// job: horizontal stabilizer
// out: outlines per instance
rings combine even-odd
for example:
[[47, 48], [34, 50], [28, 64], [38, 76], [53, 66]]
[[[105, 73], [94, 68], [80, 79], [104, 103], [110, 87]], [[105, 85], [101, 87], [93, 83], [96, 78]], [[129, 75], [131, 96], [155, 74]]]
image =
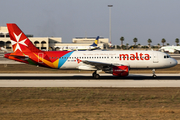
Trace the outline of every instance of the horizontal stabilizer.
[[5, 54], [5, 58], [13, 57], [19, 59], [24, 60], [28, 60], [29, 58], [29, 56], [25, 55], [26, 56], [15, 55]]

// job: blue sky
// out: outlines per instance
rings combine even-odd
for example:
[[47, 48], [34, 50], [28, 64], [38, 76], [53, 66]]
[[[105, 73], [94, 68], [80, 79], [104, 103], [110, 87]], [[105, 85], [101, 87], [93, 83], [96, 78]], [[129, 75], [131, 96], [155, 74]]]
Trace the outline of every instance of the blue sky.
[[138, 44], [146, 45], [149, 38], [152, 40], [152, 44], [156, 45], [157, 43], [161, 43], [162, 38], [165, 38], [167, 42], [171, 45], [175, 44], [175, 39], [178, 38], [180, 39], [180, 6], [180, 0], [4, 0], [0, 2], [0, 26], [4, 26], [8, 23], [15, 23], [27, 34], [32, 34], [36, 37], [62, 37], [62, 42], [71, 42], [73, 37], [92, 37], [101, 36], [107, 38], [109, 37], [109, 9], [106, 5], [113, 5], [111, 10], [112, 30], [112, 44], [120, 44], [120, 36], [125, 38], [124, 44], [128, 43], [133, 45], [133, 38], [138, 38]]

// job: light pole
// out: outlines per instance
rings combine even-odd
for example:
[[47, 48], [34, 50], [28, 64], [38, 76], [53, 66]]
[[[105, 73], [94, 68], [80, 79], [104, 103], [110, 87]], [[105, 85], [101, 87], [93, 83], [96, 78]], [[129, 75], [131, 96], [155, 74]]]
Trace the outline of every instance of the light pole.
[[109, 9], [109, 37], [110, 43], [110, 45], [112, 41], [111, 38], [111, 7], [113, 7], [113, 5], [108, 5]]

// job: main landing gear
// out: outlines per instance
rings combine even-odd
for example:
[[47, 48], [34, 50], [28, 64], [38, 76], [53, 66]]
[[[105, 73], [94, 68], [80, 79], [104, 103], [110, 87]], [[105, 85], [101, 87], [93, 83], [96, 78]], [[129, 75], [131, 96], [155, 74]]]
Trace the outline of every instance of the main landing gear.
[[93, 78], [97, 79], [101, 77], [99, 76], [101, 75], [97, 74], [103, 70], [98, 70], [100, 71], [94, 71], [92, 75], [93, 77]]
[[157, 77], [155, 73], [155, 69], [152, 69], [153, 75], [152, 77], [155, 78]]

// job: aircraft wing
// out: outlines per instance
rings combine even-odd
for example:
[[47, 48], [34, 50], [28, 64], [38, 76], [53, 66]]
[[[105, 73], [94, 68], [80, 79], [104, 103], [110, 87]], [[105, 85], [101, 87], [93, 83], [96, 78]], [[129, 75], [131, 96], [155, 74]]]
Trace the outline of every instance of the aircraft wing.
[[120, 63], [115, 63], [111, 62], [107, 63], [103, 62], [91, 61], [86, 61], [88, 60], [83, 61], [83, 59], [81, 62], [85, 63], [85, 64], [93, 66], [98, 69], [103, 69], [105, 67], [118, 66], [124, 66], [122, 65], [130, 66], [126, 63], [122, 63], [124, 62]]

